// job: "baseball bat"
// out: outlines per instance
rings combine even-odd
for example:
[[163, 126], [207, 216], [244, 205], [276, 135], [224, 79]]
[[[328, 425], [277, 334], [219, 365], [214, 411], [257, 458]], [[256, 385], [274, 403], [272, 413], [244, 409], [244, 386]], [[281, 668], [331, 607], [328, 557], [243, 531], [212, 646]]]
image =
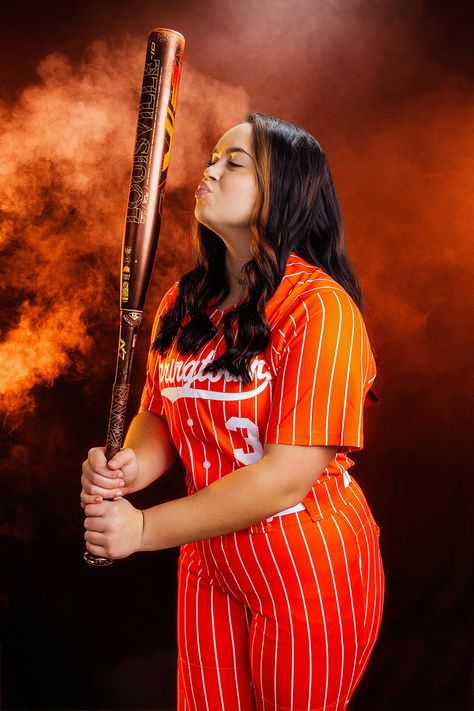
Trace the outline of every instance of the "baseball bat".
[[[149, 34], [139, 109], [129, 195], [122, 246], [120, 328], [115, 379], [112, 396], [105, 455], [108, 462], [122, 448], [133, 355], [138, 330], [142, 317], [147, 292], [153, 268], [159, 236], [172, 139], [184, 48], [184, 37], [174, 30], [159, 28]], [[96, 566], [107, 566], [113, 562], [110, 558], [98, 556], [86, 551], [83, 556], [87, 563]]]

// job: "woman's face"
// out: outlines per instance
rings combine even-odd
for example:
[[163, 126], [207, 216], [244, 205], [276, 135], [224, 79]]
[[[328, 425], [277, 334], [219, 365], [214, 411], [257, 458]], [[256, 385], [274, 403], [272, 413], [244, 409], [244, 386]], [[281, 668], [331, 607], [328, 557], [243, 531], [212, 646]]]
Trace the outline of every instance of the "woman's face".
[[242, 234], [248, 235], [252, 214], [258, 195], [252, 140], [252, 124], [242, 123], [233, 127], [222, 136], [211, 154], [208, 167], [204, 171], [204, 177], [195, 193], [196, 203], [194, 215], [198, 221], [223, 237], [238, 237]]

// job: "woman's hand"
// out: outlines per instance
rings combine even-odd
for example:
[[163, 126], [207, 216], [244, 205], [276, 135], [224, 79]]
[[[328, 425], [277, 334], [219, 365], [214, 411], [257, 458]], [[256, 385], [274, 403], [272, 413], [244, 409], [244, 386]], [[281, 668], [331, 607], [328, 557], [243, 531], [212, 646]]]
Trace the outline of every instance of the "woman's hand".
[[115, 559], [127, 557], [140, 549], [143, 529], [143, 516], [142, 511], [135, 508], [126, 499], [120, 498], [111, 502], [105, 501], [100, 504], [85, 504], [85, 511], [86, 517], [84, 523], [86, 530], [84, 535], [87, 550], [98, 556]]
[[104, 447], [96, 447], [89, 450], [87, 460], [82, 463], [82, 487], [80, 498], [83, 509], [87, 504], [100, 503], [105, 499], [112, 499], [124, 495], [137, 479], [139, 474], [139, 465], [134, 450], [127, 448], [120, 451], [107, 463]]

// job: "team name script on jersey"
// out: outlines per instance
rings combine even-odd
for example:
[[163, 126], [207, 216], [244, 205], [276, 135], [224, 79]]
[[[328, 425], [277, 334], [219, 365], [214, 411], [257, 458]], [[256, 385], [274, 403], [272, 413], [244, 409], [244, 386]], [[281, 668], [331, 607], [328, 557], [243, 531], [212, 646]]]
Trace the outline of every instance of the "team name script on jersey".
[[[256, 387], [249, 390], [241, 390], [237, 392], [196, 388], [195, 383], [200, 382], [216, 383], [222, 380], [227, 383], [232, 382], [239, 382], [238, 378], [224, 370], [217, 373], [203, 373], [205, 368], [214, 358], [217, 350], [212, 350], [204, 360], [179, 360], [175, 358], [159, 363], [159, 376], [161, 395], [173, 403], [181, 397], [198, 398], [225, 401], [241, 400], [255, 397], [267, 387], [268, 383], [273, 377], [269, 371], [267, 362], [256, 357], [250, 364], [250, 372]], [[172, 382], [172, 386], [167, 385]]]

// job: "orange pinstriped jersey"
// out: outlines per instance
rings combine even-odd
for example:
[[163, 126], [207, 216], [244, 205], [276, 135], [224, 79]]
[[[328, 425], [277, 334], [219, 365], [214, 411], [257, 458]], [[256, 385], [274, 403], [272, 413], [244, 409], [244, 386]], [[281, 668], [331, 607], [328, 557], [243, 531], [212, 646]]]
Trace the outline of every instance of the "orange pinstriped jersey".
[[[340, 450], [321, 475], [310, 493], [320, 484], [336, 478], [347, 486], [350, 481], [347, 471], [354, 463], [346, 454], [363, 448], [363, 414], [366, 395], [376, 376], [376, 366], [361, 313], [347, 292], [323, 270], [291, 252], [282, 282], [266, 305], [266, 317], [272, 329], [267, 349], [251, 361], [252, 383], [244, 385], [226, 371], [215, 374], [203, 374], [204, 365], [224, 353], [226, 347], [221, 326], [223, 315], [233, 307], [219, 311], [213, 299], [208, 306], [208, 315], [217, 327], [216, 336], [194, 355], [180, 355], [172, 345], [164, 358], [151, 349], [148, 358], [146, 382], [141, 403], [145, 409], [165, 416], [175, 445], [185, 467], [188, 492], [193, 493], [237, 468], [254, 463], [262, 457], [264, 443], [340, 446]], [[165, 294], [158, 309], [152, 336], [154, 340], [160, 318], [171, 306], [177, 294], [177, 281]]]

